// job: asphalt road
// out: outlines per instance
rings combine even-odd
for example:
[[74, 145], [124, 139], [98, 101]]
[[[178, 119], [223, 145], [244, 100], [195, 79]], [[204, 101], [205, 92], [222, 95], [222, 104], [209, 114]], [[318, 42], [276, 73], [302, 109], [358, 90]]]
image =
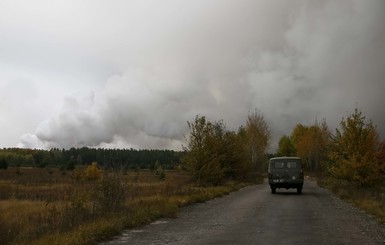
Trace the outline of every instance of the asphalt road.
[[267, 184], [251, 186], [221, 198], [183, 208], [176, 219], [162, 219], [146, 226], [124, 231], [122, 235], [111, 241], [103, 244], [115, 245], [120, 244], [184, 244], [278, 244], [385, 244], [385, 226], [378, 223], [370, 216], [335, 197], [328, 191], [318, 187], [315, 182], [305, 181], [302, 195], [296, 194], [296, 190], [277, 189], [277, 194], [272, 195]]

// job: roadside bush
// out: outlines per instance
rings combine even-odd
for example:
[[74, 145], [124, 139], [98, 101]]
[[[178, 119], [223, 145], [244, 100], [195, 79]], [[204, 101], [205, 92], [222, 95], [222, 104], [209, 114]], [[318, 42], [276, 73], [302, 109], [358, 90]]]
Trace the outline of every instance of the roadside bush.
[[75, 227], [84, 222], [92, 216], [92, 212], [90, 208], [90, 197], [88, 192], [84, 191], [75, 191], [71, 197], [69, 204], [66, 206], [65, 211], [63, 216], [61, 229], [65, 230], [70, 228]]
[[156, 161], [155, 166], [155, 170], [154, 172], [156, 176], [159, 176], [157, 177], [161, 180], [164, 180], [166, 178], [166, 174], [165, 171], [162, 166], [159, 162], [160, 161]]
[[103, 171], [98, 168], [96, 163], [93, 163], [87, 167], [84, 173], [85, 178], [88, 180], [99, 180], [101, 176], [102, 172]]
[[125, 192], [125, 187], [123, 182], [118, 174], [110, 173], [105, 173], [98, 184], [94, 194], [95, 209], [107, 212], [110, 211], [114, 211], [118, 209], [122, 206], [124, 202]]
[[329, 169], [330, 173], [336, 178], [343, 179], [352, 182], [361, 187], [369, 187], [374, 186], [380, 182], [382, 177], [380, 165], [377, 158], [379, 145], [378, 138], [378, 134], [376, 130], [376, 126], [371, 121], [367, 122], [366, 119], [357, 108], [355, 112], [345, 119], [340, 122], [341, 130], [336, 129], [336, 134], [334, 138], [334, 143], [329, 155], [331, 162]]

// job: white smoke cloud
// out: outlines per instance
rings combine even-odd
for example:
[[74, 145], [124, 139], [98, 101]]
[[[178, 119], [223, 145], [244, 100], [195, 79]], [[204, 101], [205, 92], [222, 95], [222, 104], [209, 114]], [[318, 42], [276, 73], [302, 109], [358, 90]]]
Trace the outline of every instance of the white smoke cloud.
[[[383, 103], [382, 94], [385, 88], [385, 50], [382, 46], [385, 42], [385, 4], [381, 1], [292, 1], [284, 2], [262, 1], [195, 1], [182, 3], [178, 1], [164, 1], [157, 3], [150, 1], [117, 1], [113, 3], [93, 2], [75, 8], [64, 6], [74, 17], [66, 23], [63, 18], [49, 15], [57, 19], [58, 29], [40, 23], [45, 37], [37, 38], [36, 42], [51, 40], [54, 51], [63, 47], [68, 53], [56, 52], [64, 60], [54, 63], [48, 62], [50, 55], [40, 61], [39, 69], [47, 65], [60, 74], [64, 63], [74, 77], [96, 78], [97, 82], [88, 82], [89, 90], [82, 87], [81, 92], [67, 96], [62, 107], [55, 115], [40, 123], [35, 132], [24, 135], [19, 147], [70, 147], [74, 146], [164, 148], [179, 149], [188, 130], [186, 121], [191, 121], [198, 114], [205, 115], [211, 120], [223, 119], [232, 130], [244, 123], [248, 112], [257, 108], [262, 112], [269, 123], [276, 141], [283, 134], [288, 134], [296, 123], [311, 124], [316, 119], [326, 118], [332, 129], [337, 127], [340, 119], [357, 106], [377, 123], [381, 132], [385, 132], [385, 113], [381, 107]], [[58, 42], [55, 35], [72, 37]]]
[[384, 16], [385, 4], [376, 0], [365, 4], [360, 1], [334, 1], [312, 2], [308, 1], [302, 6], [298, 15], [293, 19], [292, 24], [285, 32], [285, 48], [276, 52], [269, 50], [258, 55], [249, 79], [255, 93], [254, 106], [263, 105], [263, 109], [268, 113], [269, 117], [281, 119], [272, 122], [274, 128], [283, 134], [290, 132], [287, 125], [293, 126], [299, 122], [308, 124], [315, 120], [325, 118], [330, 124], [332, 129], [338, 126], [338, 121], [356, 106], [363, 110], [371, 118], [378, 122], [381, 133], [385, 132], [384, 123], [385, 115], [384, 111], [380, 109], [382, 92], [385, 87], [384, 77], [385, 51], [382, 47], [385, 40]]

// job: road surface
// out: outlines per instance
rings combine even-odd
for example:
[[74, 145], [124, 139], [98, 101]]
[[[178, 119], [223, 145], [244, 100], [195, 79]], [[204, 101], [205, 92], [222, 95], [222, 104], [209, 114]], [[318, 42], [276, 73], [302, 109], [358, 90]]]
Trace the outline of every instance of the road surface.
[[224, 197], [215, 199], [204, 203], [192, 205], [182, 209], [177, 218], [171, 219], [162, 219], [148, 225], [125, 231], [120, 236], [109, 242], [103, 243], [103, 245], [132, 244], [147, 245], [152, 244], [179, 244], [184, 245], [195, 244], [313, 244], [385, 244], [385, 226], [378, 223], [370, 216], [335, 197], [328, 191], [318, 187], [314, 181], [305, 181], [302, 195], [296, 194], [296, 190], [277, 189], [277, 194], [272, 195], [267, 184], [247, 187]]

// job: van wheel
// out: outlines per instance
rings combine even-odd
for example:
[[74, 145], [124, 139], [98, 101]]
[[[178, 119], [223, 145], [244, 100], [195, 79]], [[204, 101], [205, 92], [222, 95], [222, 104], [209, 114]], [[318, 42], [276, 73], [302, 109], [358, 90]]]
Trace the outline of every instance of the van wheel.
[[300, 194], [302, 193], [302, 188], [298, 187], [300, 188], [297, 188], [297, 193]]
[[271, 193], [274, 194], [276, 193], [276, 188], [272, 187], [271, 189]]

